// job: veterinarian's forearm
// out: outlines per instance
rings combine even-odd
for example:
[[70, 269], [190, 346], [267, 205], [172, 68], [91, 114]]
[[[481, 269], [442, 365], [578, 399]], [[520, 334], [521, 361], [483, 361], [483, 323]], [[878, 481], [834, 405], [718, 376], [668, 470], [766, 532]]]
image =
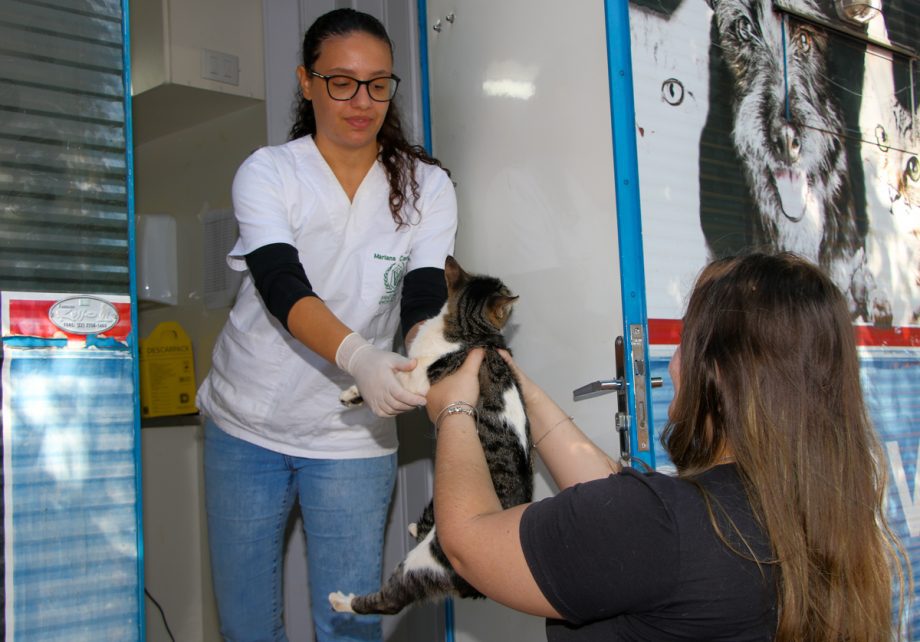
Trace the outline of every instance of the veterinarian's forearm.
[[541, 391], [541, 394], [534, 394], [528, 400], [528, 414], [531, 424], [532, 439], [540, 456], [557, 485], [562, 489], [578, 483], [606, 477], [620, 470], [620, 466], [583, 433], [565, 412], [547, 395]]
[[311, 350], [334, 364], [337, 350], [343, 339], [353, 331], [340, 321], [328, 308], [323, 301], [316, 297], [311, 296], [303, 298], [296, 302], [289, 312], [287, 320], [290, 333]]

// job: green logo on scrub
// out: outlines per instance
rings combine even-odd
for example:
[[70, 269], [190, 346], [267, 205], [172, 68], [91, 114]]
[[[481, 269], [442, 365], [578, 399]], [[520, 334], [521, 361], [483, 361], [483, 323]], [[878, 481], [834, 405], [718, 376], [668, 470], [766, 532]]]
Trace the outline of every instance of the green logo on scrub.
[[[379, 300], [379, 305], [389, 304], [394, 300], [400, 284], [405, 273], [409, 256], [401, 256], [396, 260], [385, 270], [383, 277], [384, 281], [385, 293]], [[375, 255], [376, 258], [380, 258], [380, 255]]]

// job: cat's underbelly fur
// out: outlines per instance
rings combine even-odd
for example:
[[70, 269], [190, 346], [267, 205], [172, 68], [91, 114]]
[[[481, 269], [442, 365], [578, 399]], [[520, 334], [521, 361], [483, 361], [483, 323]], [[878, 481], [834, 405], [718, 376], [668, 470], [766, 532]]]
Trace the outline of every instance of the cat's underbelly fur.
[[513, 387], [506, 390], [503, 395], [504, 403], [503, 408], [502, 417], [507, 425], [512, 428], [526, 454], [529, 450], [527, 440], [527, 421], [526, 412], [522, 401], [517, 389]]

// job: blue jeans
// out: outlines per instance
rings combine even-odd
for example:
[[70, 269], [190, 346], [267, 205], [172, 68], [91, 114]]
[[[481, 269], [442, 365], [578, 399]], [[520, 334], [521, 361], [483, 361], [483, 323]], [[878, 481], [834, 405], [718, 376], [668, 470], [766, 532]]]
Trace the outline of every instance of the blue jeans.
[[378, 642], [382, 639], [381, 617], [335, 613], [329, 605], [328, 594], [337, 590], [359, 594], [376, 591], [380, 588], [384, 530], [396, 473], [396, 455], [359, 459], [335, 460], [311, 459], [282, 455], [228, 435], [208, 419], [205, 428], [205, 484], [211, 566], [222, 636], [229, 642], [287, 642], [283, 620], [282, 569], [286, 527], [295, 501], [299, 499], [306, 538], [311, 607], [317, 642], [347, 641]]

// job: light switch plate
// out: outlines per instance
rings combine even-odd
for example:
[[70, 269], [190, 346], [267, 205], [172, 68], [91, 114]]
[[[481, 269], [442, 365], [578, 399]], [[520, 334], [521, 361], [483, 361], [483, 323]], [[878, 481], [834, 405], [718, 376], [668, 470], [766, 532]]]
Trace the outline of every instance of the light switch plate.
[[206, 49], [203, 49], [201, 59], [201, 78], [236, 86], [239, 86], [239, 60], [238, 56]]

